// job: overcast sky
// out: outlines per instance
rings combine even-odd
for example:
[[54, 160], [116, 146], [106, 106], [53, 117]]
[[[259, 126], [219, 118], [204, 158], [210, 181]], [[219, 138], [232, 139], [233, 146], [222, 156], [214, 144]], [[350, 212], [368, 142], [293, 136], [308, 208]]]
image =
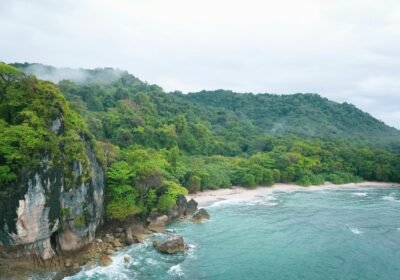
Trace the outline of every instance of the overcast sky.
[[400, 0], [196, 0], [34, 0], [0, 0], [0, 60], [7, 62], [39, 62], [55, 66], [80, 67], [88, 68], [108, 66], [127, 70], [142, 80], [160, 85], [166, 90], [197, 91], [223, 88], [241, 92], [293, 93], [302, 92], [313, 92], [340, 102], [346, 101], [352, 103], [392, 126], [400, 128]]

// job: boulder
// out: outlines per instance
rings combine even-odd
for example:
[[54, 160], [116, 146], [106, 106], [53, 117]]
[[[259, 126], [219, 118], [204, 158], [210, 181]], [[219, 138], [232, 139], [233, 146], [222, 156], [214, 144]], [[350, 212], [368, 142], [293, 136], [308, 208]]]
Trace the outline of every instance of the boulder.
[[115, 251], [111, 249], [108, 249], [104, 252], [108, 255], [112, 255], [116, 252]]
[[111, 264], [112, 263], [112, 259], [108, 256], [106, 255], [102, 255], [99, 259], [99, 265], [102, 266], [107, 266]]
[[133, 238], [132, 229], [131, 227], [127, 227], [125, 230], [125, 243], [128, 245], [134, 244], [135, 243]]
[[78, 263], [74, 263], [73, 265], [73, 269], [76, 270], [80, 268], [80, 265]]
[[124, 255], [124, 257], [123, 258], [125, 263], [129, 263], [131, 258], [130, 257], [129, 255]]
[[72, 266], [72, 260], [70, 258], [66, 258], [68, 259], [65, 259], [64, 263], [65, 267], [69, 268], [70, 267]]
[[117, 239], [115, 239], [109, 242], [111, 243], [113, 247], [118, 248], [118, 247], [122, 247], [122, 246], [121, 242]]
[[148, 219], [149, 222], [148, 229], [153, 232], [164, 232], [165, 230], [165, 226], [168, 221], [168, 216], [166, 215], [155, 214], [155, 215], [150, 216]]
[[195, 223], [202, 223], [204, 221], [209, 219], [210, 217], [209, 213], [203, 208], [201, 208], [193, 215], [192, 220]]
[[153, 245], [156, 249], [162, 253], [171, 254], [177, 253], [180, 252], [184, 252], [185, 248], [184, 240], [183, 240], [182, 236], [177, 235], [166, 238], [167, 239], [163, 240], [158, 242], [154, 241]]
[[187, 201], [186, 209], [184, 214], [187, 216], [192, 215], [198, 210], [197, 205], [198, 207], [198, 203], [193, 199], [191, 199], [188, 203]]
[[145, 239], [145, 237], [143, 233], [138, 231], [135, 231], [133, 234], [133, 235], [135, 239], [138, 243], [143, 243]]

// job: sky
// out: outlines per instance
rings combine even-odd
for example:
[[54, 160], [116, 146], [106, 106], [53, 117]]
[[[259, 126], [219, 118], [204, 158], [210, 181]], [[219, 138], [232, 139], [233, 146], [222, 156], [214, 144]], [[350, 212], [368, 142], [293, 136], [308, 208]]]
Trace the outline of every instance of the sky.
[[400, 129], [400, 0], [204, 0], [24, 0], [0, 0], [0, 60], [7, 62], [38, 62], [59, 67], [111, 67], [127, 70], [142, 80], [160, 85], [167, 91], [179, 90], [185, 92], [219, 89], [226, 89], [241, 92], [292, 94], [300, 92], [317, 93], [334, 101], [351, 103], [390, 125]]

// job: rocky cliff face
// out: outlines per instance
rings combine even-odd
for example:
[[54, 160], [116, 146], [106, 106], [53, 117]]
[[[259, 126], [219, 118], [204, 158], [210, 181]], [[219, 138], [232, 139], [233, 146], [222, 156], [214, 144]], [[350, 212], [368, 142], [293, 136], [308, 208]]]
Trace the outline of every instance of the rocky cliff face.
[[38, 80], [34, 77], [25, 75], [14, 68], [0, 62], [0, 96], [0, 249], [0, 258], [12, 251], [10, 258], [32, 255], [42, 260], [47, 260], [60, 253], [79, 249], [94, 239], [95, 231], [103, 220], [104, 174], [94, 152], [94, 143], [81, 117], [73, 111], [56, 86], [48, 82]]
[[[96, 158], [89, 141], [87, 147], [88, 166], [91, 176], [87, 181], [71, 187], [67, 191], [64, 187], [64, 166], [52, 166], [51, 161], [44, 159], [40, 167], [33, 171], [22, 174], [19, 181], [14, 187], [19, 191], [7, 201], [2, 201], [0, 208], [1, 215], [0, 226], [0, 245], [22, 247], [27, 254], [36, 254], [45, 259], [51, 258], [58, 252], [74, 250], [78, 249], [90, 242], [94, 239], [96, 229], [103, 220], [103, 210], [104, 176], [103, 171]], [[75, 161], [72, 167], [73, 174], [77, 177], [82, 176], [82, 163]]]

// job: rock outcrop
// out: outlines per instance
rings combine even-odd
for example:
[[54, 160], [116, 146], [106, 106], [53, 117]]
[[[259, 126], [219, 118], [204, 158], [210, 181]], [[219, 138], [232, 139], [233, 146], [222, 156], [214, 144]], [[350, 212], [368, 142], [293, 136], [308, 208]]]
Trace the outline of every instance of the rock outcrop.
[[148, 217], [148, 220], [149, 224], [147, 227], [150, 231], [155, 232], [164, 232], [165, 230], [165, 226], [167, 223], [169, 219], [170, 218], [166, 215], [162, 214], [153, 214]]
[[[96, 229], [102, 222], [104, 208], [103, 204], [104, 196], [104, 173], [95, 155], [91, 141], [83, 136], [81, 140], [86, 147], [86, 161], [82, 163], [76, 160], [69, 166], [71, 173], [66, 173], [66, 163], [62, 162], [55, 165], [49, 155], [44, 155], [39, 167], [32, 170], [21, 170], [18, 181], [14, 183], [15, 192], [10, 195], [9, 199], [0, 201], [0, 246], [19, 249], [19, 254], [30, 255], [34, 254], [44, 260], [52, 258], [58, 253], [80, 249], [94, 239]], [[66, 190], [65, 178], [72, 182]], [[57, 122], [54, 129], [61, 130]], [[84, 178], [87, 174], [91, 174], [89, 178]]]
[[158, 242], [156, 241], [153, 242], [153, 246], [159, 251], [163, 253], [170, 254], [172, 254], [180, 252], [184, 252], [185, 248], [184, 240], [183, 240], [182, 236], [176, 235], [169, 237], [166, 239]]
[[198, 209], [198, 203], [193, 199], [191, 199], [191, 200], [187, 202], [186, 207], [184, 214], [185, 216], [189, 216], [194, 214]]
[[210, 217], [209, 213], [203, 208], [201, 208], [193, 215], [192, 220], [195, 223], [202, 223], [204, 221], [209, 219]]

